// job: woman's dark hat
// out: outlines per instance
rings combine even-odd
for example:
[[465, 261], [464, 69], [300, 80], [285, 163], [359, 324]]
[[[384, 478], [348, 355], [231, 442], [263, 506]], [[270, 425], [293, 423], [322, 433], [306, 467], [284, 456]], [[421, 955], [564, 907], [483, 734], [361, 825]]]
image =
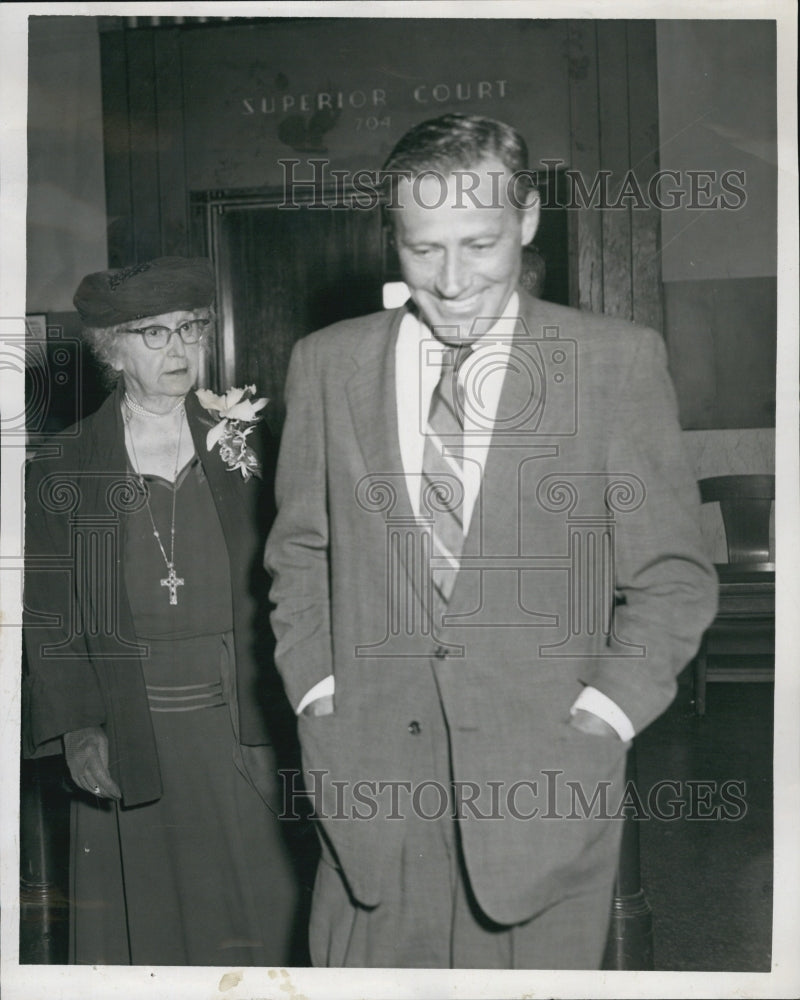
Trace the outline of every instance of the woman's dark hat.
[[102, 328], [171, 312], [209, 307], [213, 302], [215, 294], [215, 280], [211, 262], [206, 258], [173, 257], [159, 258], [125, 268], [109, 270], [90, 274], [82, 280], [72, 300], [85, 326]]

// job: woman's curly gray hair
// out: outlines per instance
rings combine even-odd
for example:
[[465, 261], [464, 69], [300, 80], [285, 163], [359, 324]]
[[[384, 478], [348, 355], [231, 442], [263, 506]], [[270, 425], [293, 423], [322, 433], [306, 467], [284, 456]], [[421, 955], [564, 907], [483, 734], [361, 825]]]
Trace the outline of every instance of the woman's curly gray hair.
[[[115, 386], [122, 372], [113, 366], [117, 358], [118, 337], [128, 333], [133, 326], [130, 322], [107, 327], [84, 327], [82, 333], [83, 339], [99, 367], [102, 380], [109, 389]], [[199, 343], [204, 346], [214, 339], [216, 314], [214, 308], [210, 306], [191, 310], [196, 315], [207, 315], [212, 321], [212, 325], [201, 337]], [[135, 322], [142, 327], [148, 325], [148, 317]]]

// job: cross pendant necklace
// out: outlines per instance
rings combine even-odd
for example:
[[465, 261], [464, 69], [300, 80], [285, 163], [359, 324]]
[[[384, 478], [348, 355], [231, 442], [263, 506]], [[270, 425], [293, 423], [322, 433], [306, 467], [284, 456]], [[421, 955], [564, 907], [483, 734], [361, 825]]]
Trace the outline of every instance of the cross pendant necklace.
[[[137, 457], [132, 432], [130, 436], [132, 456], [136, 465], [135, 470], [145, 497], [145, 501], [152, 528], [152, 532], [160, 550], [167, 569], [167, 577], [160, 579], [160, 586], [168, 588], [169, 596], [169, 604], [174, 606], [178, 604], [177, 587], [186, 585], [184, 579], [177, 575], [174, 564], [175, 532], [175, 518], [178, 468], [180, 457], [180, 451], [185, 411], [181, 406], [179, 430], [172, 490], [171, 542], [170, 557], [168, 558], [155, 523], [149, 500], [149, 491], [139, 470], [139, 462]], [[135, 412], [134, 408], [129, 406], [130, 411]], [[124, 399], [127, 405], [127, 392]]]
[[173, 562], [168, 562], [168, 573], [167, 577], [160, 580], [160, 586], [169, 588], [169, 603], [172, 605], [177, 605], [177, 586], [184, 586], [184, 579], [177, 576]]

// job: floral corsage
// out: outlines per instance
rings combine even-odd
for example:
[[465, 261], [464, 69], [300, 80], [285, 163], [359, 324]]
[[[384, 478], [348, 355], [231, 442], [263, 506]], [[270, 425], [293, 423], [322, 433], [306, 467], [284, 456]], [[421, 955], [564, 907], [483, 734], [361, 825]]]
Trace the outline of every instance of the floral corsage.
[[255, 384], [241, 388], [231, 387], [222, 397], [206, 389], [195, 390], [198, 400], [205, 409], [216, 416], [218, 422], [208, 431], [206, 443], [209, 452], [219, 443], [220, 456], [230, 470], [240, 470], [244, 479], [248, 480], [252, 475], [261, 476], [260, 464], [257, 457], [247, 443], [247, 438], [261, 418], [259, 412], [269, 403], [267, 398], [255, 399]]

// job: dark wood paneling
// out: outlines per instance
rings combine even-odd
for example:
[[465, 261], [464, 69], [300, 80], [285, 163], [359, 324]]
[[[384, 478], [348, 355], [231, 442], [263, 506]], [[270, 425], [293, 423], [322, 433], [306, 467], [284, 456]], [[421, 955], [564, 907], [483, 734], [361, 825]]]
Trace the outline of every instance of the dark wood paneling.
[[107, 205], [109, 221], [109, 266], [117, 267], [163, 255], [189, 253], [188, 212], [184, 148], [183, 85], [181, 70], [181, 34], [178, 29], [164, 30], [141, 29], [134, 31], [104, 31], [101, 35], [101, 48]]
[[[630, 160], [638, 185], [647, 194], [647, 186], [659, 167], [658, 108], [658, 92], [655, 25], [652, 21], [628, 21], [627, 28], [628, 91]], [[663, 292], [661, 278], [660, 235], [660, 210], [648, 202], [647, 208], [633, 208], [631, 215], [631, 272], [633, 320], [661, 331], [663, 327]]]
[[134, 224], [131, 196], [129, 117], [127, 91], [127, 62], [124, 32], [107, 32], [101, 36], [101, 68], [106, 201], [108, 221], [108, 263], [110, 267], [120, 267], [133, 260]]
[[186, 168], [184, 152], [184, 96], [183, 92], [181, 32], [177, 29], [154, 32], [154, 61], [156, 110], [158, 141], [157, 155], [159, 192], [160, 250], [161, 255], [180, 255], [186, 253], [188, 248]]
[[628, 101], [627, 40], [624, 23], [601, 19], [597, 24], [600, 162], [603, 170], [610, 171], [608, 187], [609, 207], [602, 211], [603, 297], [603, 310], [606, 314], [630, 319], [633, 315], [631, 278], [633, 267], [631, 251], [631, 210], [626, 200], [620, 200], [620, 192], [630, 165]]
[[[568, 36], [568, 63], [570, 110], [571, 156], [570, 167], [581, 175], [585, 184], [590, 187], [600, 170], [599, 109], [596, 25], [594, 21], [570, 21]], [[571, 305], [600, 313], [603, 309], [603, 247], [602, 214], [599, 208], [571, 208]]]
[[156, 89], [153, 30], [126, 32], [128, 75], [128, 95], [130, 122], [130, 162], [131, 192], [134, 220], [134, 260], [141, 261], [160, 256], [161, 245], [160, 226], [160, 185], [158, 165], [159, 133], [156, 112]]
[[583, 185], [572, 184], [577, 203], [571, 208], [572, 301], [578, 307], [630, 319], [661, 329], [662, 323], [658, 209], [645, 207], [648, 181], [658, 168], [657, 140], [658, 114], [654, 23], [603, 20], [569, 22], [569, 68], [572, 147], [570, 168], [578, 173]]

